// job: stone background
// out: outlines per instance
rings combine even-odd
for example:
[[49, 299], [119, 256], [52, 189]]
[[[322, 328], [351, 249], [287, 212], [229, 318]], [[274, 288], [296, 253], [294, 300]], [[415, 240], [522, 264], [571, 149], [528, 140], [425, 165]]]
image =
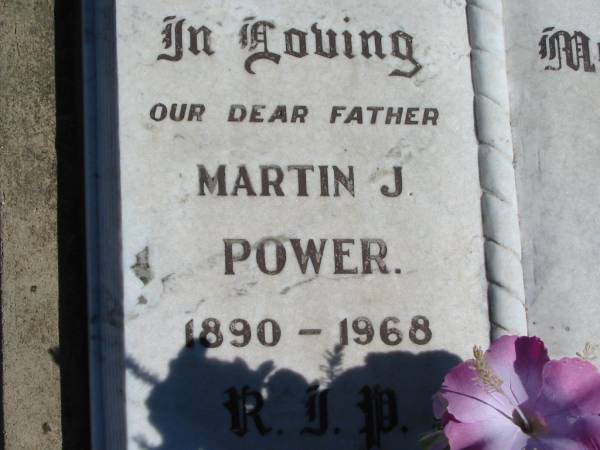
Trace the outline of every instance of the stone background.
[[[89, 448], [89, 419], [85, 260], [81, 76], [81, 26], [79, 0], [0, 0], [0, 321], [0, 402], [0, 449], [50, 449], [83, 450]], [[532, 311], [551, 311], [562, 321], [555, 323], [553, 317], [534, 323], [532, 332], [541, 335], [557, 353], [570, 355], [582, 347], [585, 339], [594, 340], [592, 333], [597, 327], [562, 323], [563, 315], [555, 312], [557, 307], [591, 322], [598, 318], [583, 307], [587, 304], [597, 307], [598, 253], [587, 259], [585, 267], [595, 271], [593, 276], [583, 273], [577, 245], [587, 235], [567, 221], [581, 205], [580, 228], [596, 236], [597, 222], [587, 217], [587, 205], [572, 198], [588, 199], [594, 206], [597, 195], [586, 187], [596, 185], [593, 170], [584, 178], [577, 170], [580, 159], [571, 158], [570, 175], [553, 178], [531, 177], [524, 163], [528, 146], [516, 140], [517, 166], [521, 191], [522, 219], [531, 234], [541, 236], [548, 245], [543, 258], [525, 247], [528, 305]], [[532, 61], [522, 67], [527, 68], [537, 63], [537, 40], [542, 27], [554, 23], [555, 17], [548, 17], [548, 23], [532, 21], [540, 13], [522, 14], [517, 10], [520, 22], [514, 19], [514, 27], [525, 22], [529, 34], [507, 28], [507, 35], [524, 41], [508, 41], [509, 49], [525, 52]], [[584, 130], [579, 134], [568, 131], [559, 116], [560, 127], [555, 129], [568, 139], [575, 135], [585, 144], [564, 146], [579, 158], [596, 154], [592, 132], [597, 121], [577, 122]], [[576, 275], [595, 283], [584, 292], [570, 292], [570, 286], [581, 287], [581, 282], [566, 283], [548, 270], [546, 279], [563, 285], [563, 290], [554, 289], [554, 284], [532, 281], [535, 266], [549, 267], [576, 280]], [[563, 156], [570, 153], [556, 144], [553, 152], [542, 153], [545, 171], [563, 169]], [[570, 22], [566, 19], [584, 11], [569, 4], [570, 15], [563, 13], [561, 25], [573, 30], [584, 26], [591, 32], [593, 26], [579, 20]], [[553, 245], [554, 225], [563, 221], [575, 231], [561, 234], [561, 245]], [[538, 219], [546, 219], [548, 204], [557, 212], [542, 235], [536, 227]], [[536, 91], [523, 84], [523, 103], [539, 110], [537, 101], [528, 101]], [[564, 72], [557, 75], [566, 86], [570, 78], [581, 84], [582, 74]], [[559, 200], [553, 197], [539, 203], [537, 193], [543, 190], [550, 194], [561, 193]], [[544, 264], [546, 254], [553, 262], [555, 254], [571, 256], [554, 265]], [[595, 111], [589, 91], [583, 90], [588, 111]], [[551, 110], [552, 95], [542, 95], [546, 111]], [[531, 192], [530, 200], [540, 206], [528, 209], [524, 192]], [[511, 105], [517, 106], [522, 94], [514, 90]], [[543, 9], [548, 10], [548, 3], [527, 2]], [[548, 124], [543, 124], [539, 132], [552, 138], [547, 132]], [[509, 70], [515, 80], [522, 74]], [[574, 194], [564, 186], [579, 188]], [[525, 134], [537, 137], [526, 126]], [[561, 205], [568, 205], [570, 214], [564, 212]], [[565, 184], [575, 177], [580, 183]], [[592, 169], [595, 165], [587, 162], [583, 166]], [[587, 0], [576, 3], [590, 7]], [[538, 89], [538, 81], [529, 82]], [[564, 98], [554, 97], [562, 105]], [[506, 17], [513, 17], [506, 7]], [[513, 120], [520, 116], [513, 110]], [[578, 117], [575, 110], [568, 117]]]
[[58, 449], [88, 449], [89, 423], [87, 384], [87, 360], [84, 233], [83, 210], [83, 156], [80, 114], [81, 107], [79, 62], [80, 23], [78, 1], [16, 0], [0, 0], [0, 291], [2, 322], [2, 359], [3, 433], [0, 447], [8, 449]]

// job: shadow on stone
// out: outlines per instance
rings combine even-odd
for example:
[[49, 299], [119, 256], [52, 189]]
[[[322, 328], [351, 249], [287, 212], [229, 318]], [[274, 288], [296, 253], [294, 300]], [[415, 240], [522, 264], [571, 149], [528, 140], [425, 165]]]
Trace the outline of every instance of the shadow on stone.
[[87, 313], [86, 254], [85, 236], [83, 122], [81, 8], [78, 0], [56, 0], [54, 4], [56, 117], [56, 145], [58, 197], [57, 212], [59, 291], [59, 348], [52, 348], [47, 350], [60, 367], [62, 450], [85, 450], [90, 448], [90, 417], [88, 355]]
[[238, 450], [246, 449], [269, 450], [316, 450], [419, 449], [418, 439], [434, 427], [431, 398], [439, 388], [445, 374], [461, 360], [456, 356], [441, 350], [416, 354], [405, 352], [371, 353], [366, 356], [364, 365], [341, 372], [342, 346], [325, 354], [321, 380], [307, 380], [303, 375], [287, 369], [279, 369], [269, 360], [253, 371], [242, 359], [226, 362], [206, 357], [206, 349], [197, 346], [193, 348], [184, 348], [170, 364], [167, 377], [160, 381], [129, 358], [127, 368], [135, 377], [153, 386], [145, 404], [149, 412], [149, 421], [160, 435], [162, 444], [151, 446], [143, 435], [134, 437], [141, 448], [156, 450]]

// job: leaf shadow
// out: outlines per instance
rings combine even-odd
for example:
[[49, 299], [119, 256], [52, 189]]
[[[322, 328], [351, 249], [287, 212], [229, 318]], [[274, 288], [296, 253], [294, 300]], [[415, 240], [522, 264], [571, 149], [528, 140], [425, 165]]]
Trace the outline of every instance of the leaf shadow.
[[[461, 361], [458, 356], [444, 351], [433, 351], [416, 354], [402, 351], [368, 354], [361, 366], [341, 370], [343, 355], [339, 346], [325, 354], [321, 380], [309, 381], [301, 374], [288, 369], [278, 369], [272, 361], [264, 362], [254, 370], [241, 357], [229, 362], [206, 357], [206, 348], [198, 345], [192, 348], [183, 348], [170, 363], [168, 375], [162, 381], [147, 372], [131, 357], [126, 362], [128, 371], [141, 382], [151, 385], [151, 391], [145, 402], [150, 423], [160, 435], [161, 444], [151, 446], [143, 436], [133, 437], [139, 448], [149, 450], [240, 450], [244, 449], [271, 450], [329, 450], [337, 448], [346, 450], [395, 449], [415, 450], [419, 448], [418, 439], [434, 426], [431, 398], [441, 385], [444, 375]], [[326, 406], [327, 414], [326, 424], [319, 414]], [[314, 396], [326, 390], [326, 403], [322, 404], [322, 397]], [[246, 402], [242, 403], [242, 392], [246, 393]]]

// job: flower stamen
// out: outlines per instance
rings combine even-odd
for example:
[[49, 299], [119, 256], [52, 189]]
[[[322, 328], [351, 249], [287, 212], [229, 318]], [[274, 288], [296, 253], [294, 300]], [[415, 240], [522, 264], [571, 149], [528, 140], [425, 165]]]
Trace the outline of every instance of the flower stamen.
[[576, 354], [577, 356], [582, 359], [590, 362], [595, 360], [597, 357], [598, 345], [595, 345], [589, 342], [588, 341], [585, 345], [583, 352], [579, 353], [578, 351]]
[[480, 346], [474, 346], [473, 351], [474, 358], [472, 364], [473, 369], [479, 376], [479, 381], [481, 381], [483, 385], [482, 387], [489, 393], [494, 392], [502, 392], [503, 380], [498, 376], [494, 372], [489, 365], [485, 357], [485, 353]]

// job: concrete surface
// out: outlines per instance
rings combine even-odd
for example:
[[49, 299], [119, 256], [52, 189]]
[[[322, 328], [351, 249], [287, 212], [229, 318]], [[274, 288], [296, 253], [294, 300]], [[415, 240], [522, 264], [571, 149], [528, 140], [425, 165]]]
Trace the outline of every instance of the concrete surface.
[[57, 203], [55, 135], [54, 26], [53, 2], [28, 0], [15, 1], [1, 0], [0, 5], [0, 210], [1, 274], [0, 294], [2, 310], [2, 322], [4, 447], [8, 450], [25, 449], [53, 449], [61, 447], [61, 419], [59, 368], [53, 359], [59, 341], [58, 312]]

